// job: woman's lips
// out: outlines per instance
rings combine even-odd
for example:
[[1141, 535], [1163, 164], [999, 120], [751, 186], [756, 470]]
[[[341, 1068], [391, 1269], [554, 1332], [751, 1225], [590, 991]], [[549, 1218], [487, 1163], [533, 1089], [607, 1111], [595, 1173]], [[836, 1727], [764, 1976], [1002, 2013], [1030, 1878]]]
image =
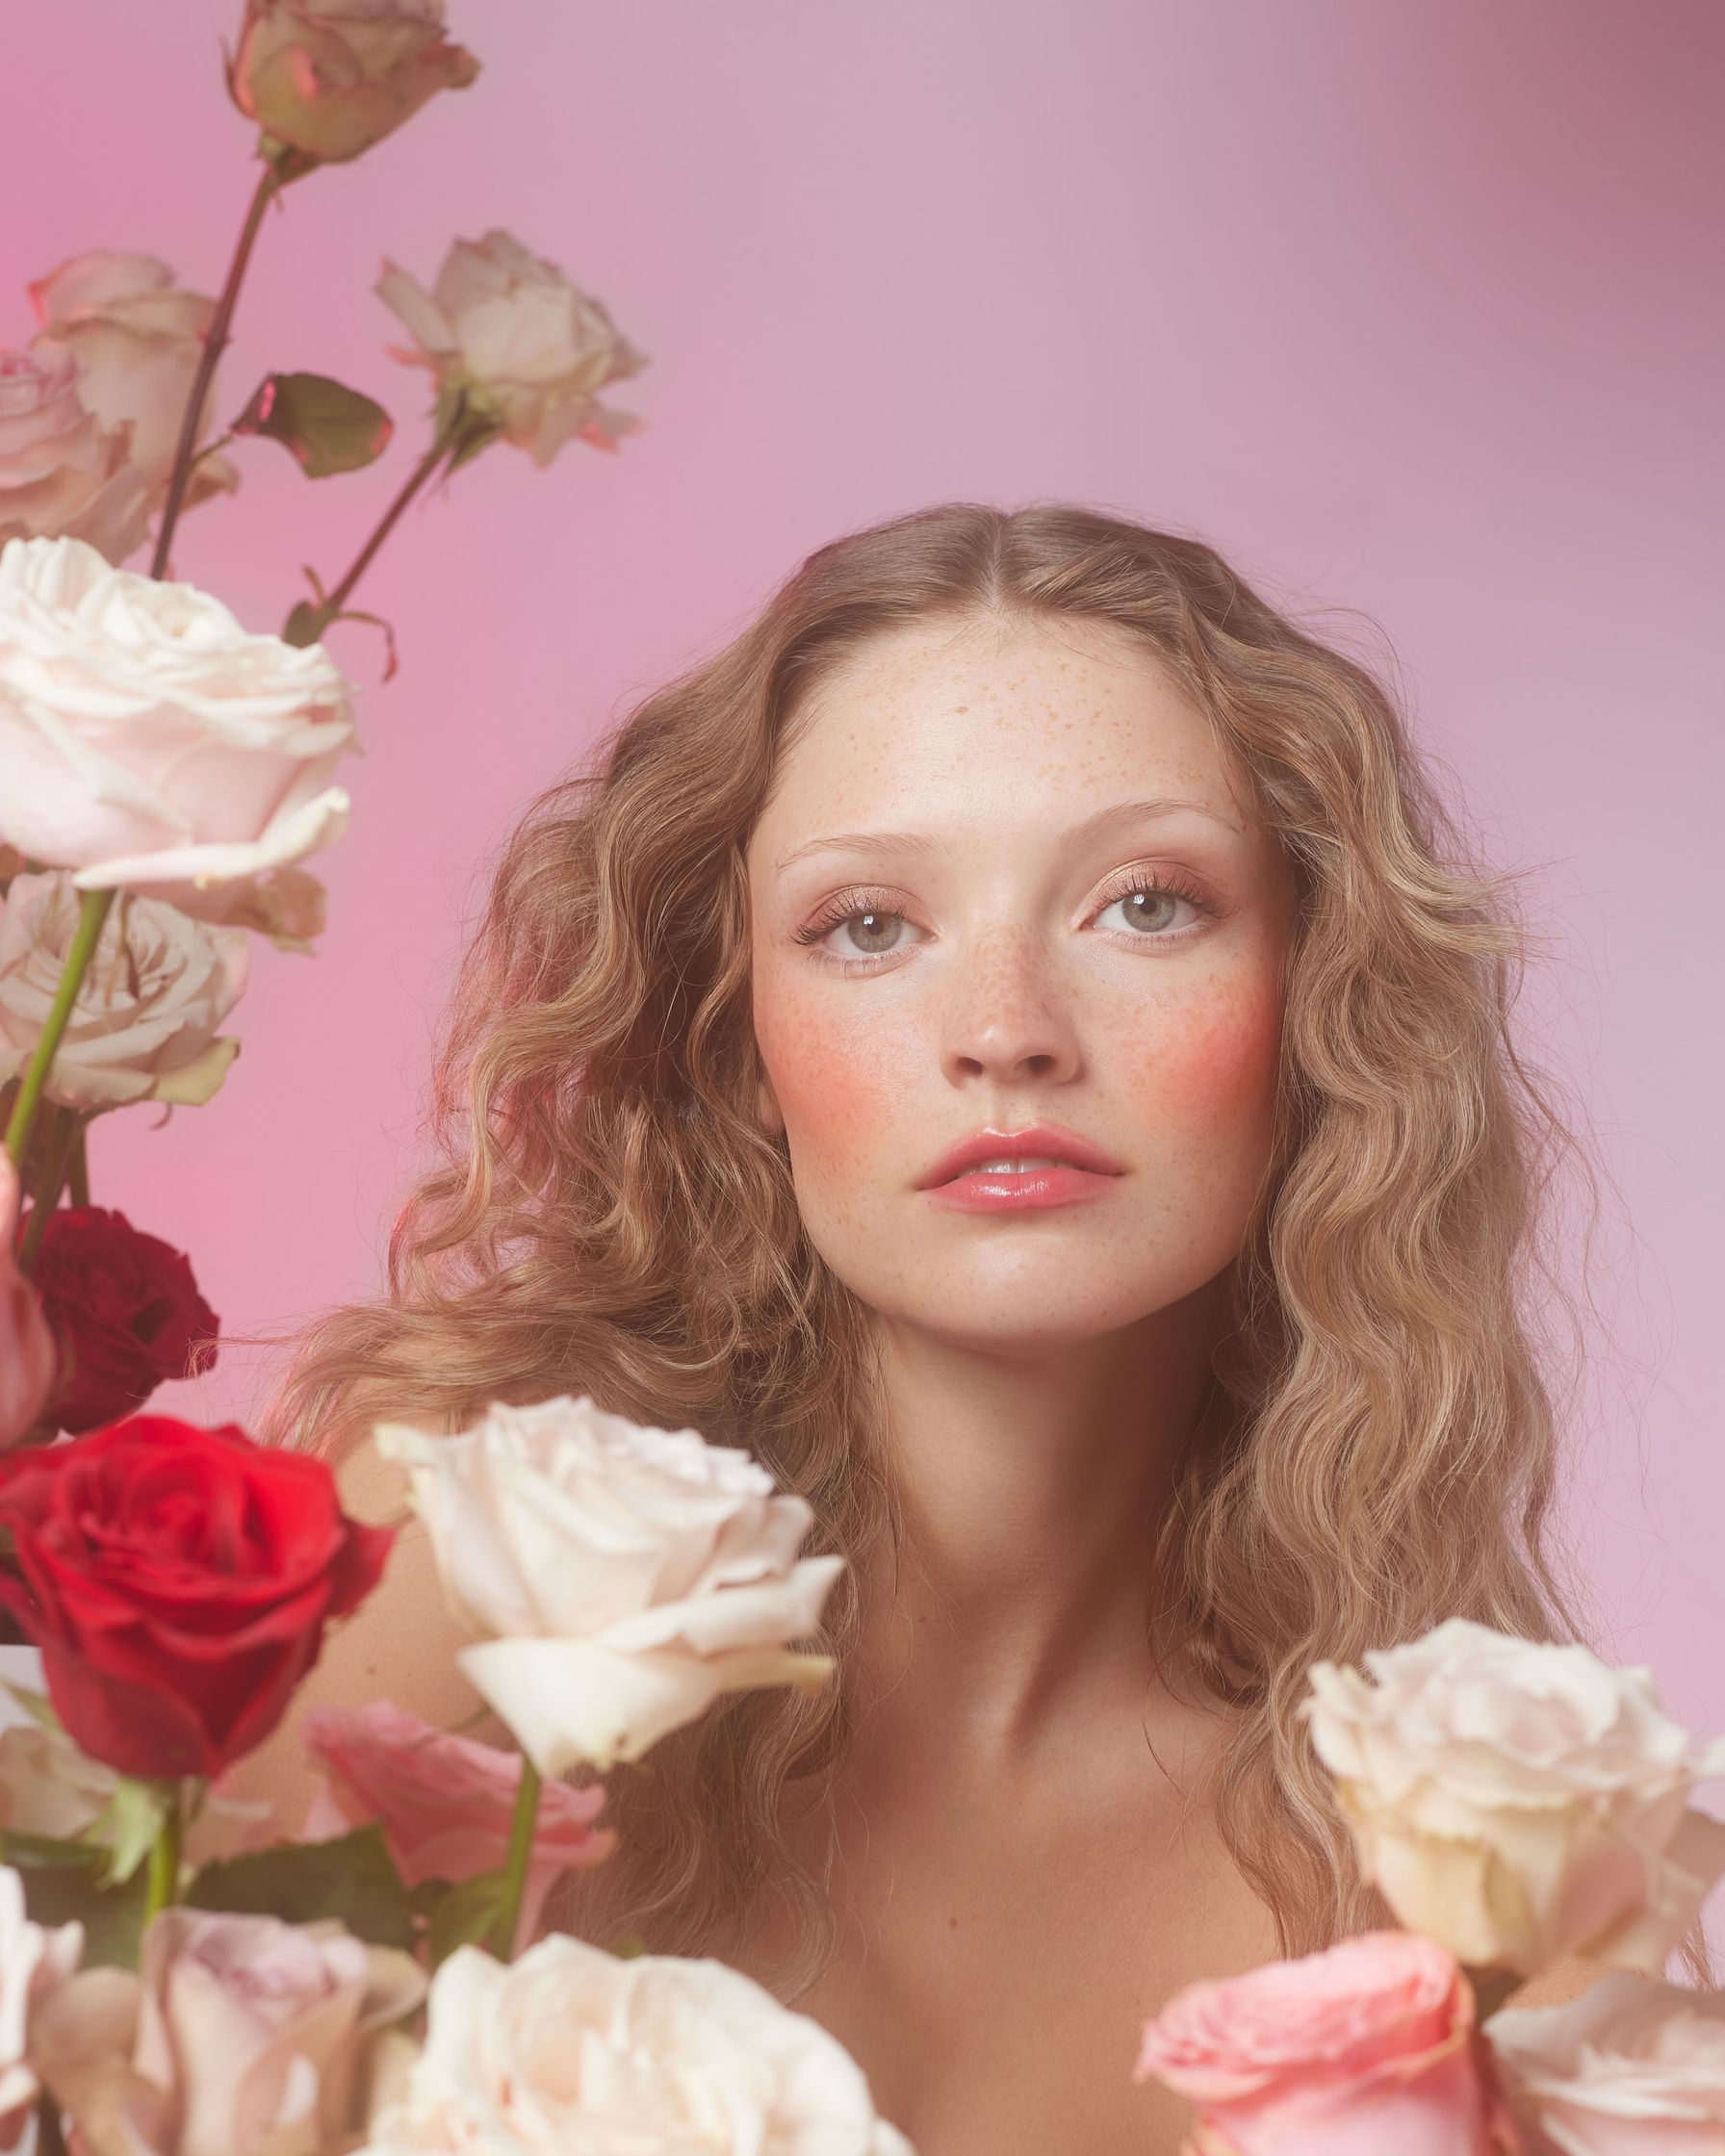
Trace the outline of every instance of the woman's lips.
[[982, 1212], [1041, 1210], [1091, 1201], [1105, 1194], [1111, 1185], [1120, 1180], [1118, 1175], [1098, 1173], [1064, 1163], [1011, 1172], [981, 1168], [965, 1171], [947, 1181], [928, 1187], [921, 1194], [931, 1202], [952, 1211]]

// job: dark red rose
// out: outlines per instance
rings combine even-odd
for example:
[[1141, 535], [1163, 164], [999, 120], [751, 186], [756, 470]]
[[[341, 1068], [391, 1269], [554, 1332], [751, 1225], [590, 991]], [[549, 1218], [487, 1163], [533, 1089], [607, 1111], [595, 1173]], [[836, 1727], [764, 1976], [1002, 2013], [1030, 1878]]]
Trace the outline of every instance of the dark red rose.
[[60, 1430], [78, 1434], [128, 1414], [142, 1404], [161, 1382], [196, 1375], [215, 1366], [219, 1321], [199, 1293], [188, 1257], [168, 1244], [135, 1227], [120, 1212], [94, 1206], [58, 1208], [47, 1219], [32, 1274], [67, 1367], [44, 1415]]
[[69, 1735], [85, 1753], [127, 1775], [152, 1779], [212, 1776], [257, 1746], [281, 1720], [296, 1687], [320, 1656], [325, 1623], [352, 1609], [376, 1582], [395, 1530], [358, 1525], [341, 1512], [331, 1470], [318, 1457], [256, 1445], [233, 1424], [208, 1429], [165, 1417], [137, 1416], [70, 1441], [0, 1456], [0, 1530], [13, 1538], [12, 1571], [0, 1576], [0, 1600], [42, 1655], [48, 1694]]

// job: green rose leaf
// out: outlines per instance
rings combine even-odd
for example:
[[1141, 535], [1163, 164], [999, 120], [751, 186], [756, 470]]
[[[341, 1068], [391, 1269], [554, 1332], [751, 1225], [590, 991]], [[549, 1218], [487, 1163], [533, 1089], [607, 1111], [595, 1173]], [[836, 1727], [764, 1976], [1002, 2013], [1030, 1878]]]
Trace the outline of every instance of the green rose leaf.
[[361, 469], [380, 455], [395, 431], [386, 410], [370, 398], [328, 377], [308, 372], [269, 374], [231, 428], [235, 435], [264, 435], [287, 446], [307, 475], [315, 478]]
[[196, 1875], [183, 1897], [188, 1906], [216, 1911], [272, 1914], [290, 1923], [338, 1918], [349, 1932], [375, 1944], [411, 1950], [416, 1939], [413, 1913], [401, 1880], [390, 1857], [380, 1825], [374, 1824], [324, 1842], [278, 1845], [206, 1865]]
[[147, 1888], [147, 1873], [142, 1868], [121, 1886], [105, 1888], [100, 1883], [107, 1869], [108, 1851], [86, 1843], [59, 1841], [48, 1837], [0, 1833], [0, 1861], [15, 1869], [22, 1882], [28, 1917], [39, 1924], [53, 1927], [76, 1920], [86, 1927], [82, 1964], [137, 1967]]
[[478, 1873], [448, 1889], [430, 1914], [427, 1937], [431, 1964], [434, 1968], [462, 1944], [484, 1944], [489, 1941], [500, 1914], [504, 1882], [502, 1869]]

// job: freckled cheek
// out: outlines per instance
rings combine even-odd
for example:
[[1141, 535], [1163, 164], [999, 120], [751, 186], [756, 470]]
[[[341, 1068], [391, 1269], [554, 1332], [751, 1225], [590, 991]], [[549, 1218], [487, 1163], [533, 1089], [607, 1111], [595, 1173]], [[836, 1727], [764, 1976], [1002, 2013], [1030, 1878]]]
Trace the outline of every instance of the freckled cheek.
[[1238, 1133], [1243, 1128], [1267, 1124], [1274, 1108], [1281, 1021], [1279, 996], [1269, 991], [1232, 998], [1219, 1008], [1213, 1001], [1154, 1014], [1116, 1040], [1115, 1067], [1133, 1074], [1129, 1089], [1138, 1093], [1146, 1121], [1192, 1135]]
[[754, 1022], [760, 1054], [783, 1116], [798, 1170], [848, 1176], [865, 1169], [874, 1174], [905, 1141], [906, 1059], [879, 1026], [849, 1028], [830, 998], [798, 996], [769, 982], [758, 984]]

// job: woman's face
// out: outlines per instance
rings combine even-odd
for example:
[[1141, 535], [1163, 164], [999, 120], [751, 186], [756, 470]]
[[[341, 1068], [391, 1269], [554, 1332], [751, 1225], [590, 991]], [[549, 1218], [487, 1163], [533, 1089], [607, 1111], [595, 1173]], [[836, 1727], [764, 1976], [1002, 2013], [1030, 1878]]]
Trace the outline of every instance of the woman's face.
[[[856, 650], [809, 703], [748, 844], [755, 1033], [770, 1091], [760, 1103], [764, 1128], [785, 1131], [800, 1211], [820, 1256], [861, 1299], [886, 1318], [976, 1346], [1083, 1340], [1151, 1316], [1210, 1282], [1238, 1254], [1269, 1152], [1293, 886], [1281, 849], [1248, 817], [1204, 719], [1154, 659], [1106, 625], [999, 624], [988, 619], [895, 629]], [[982, 1129], [1015, 1132], [1053, 1124], [1099, 1148], [1119, 1168], [1080, 1202], [975, 1211], [920, 1187], [941, 1154]], [[1000, 1145], [995, 1156], [1042, 1152], [1040, 1145]]]

